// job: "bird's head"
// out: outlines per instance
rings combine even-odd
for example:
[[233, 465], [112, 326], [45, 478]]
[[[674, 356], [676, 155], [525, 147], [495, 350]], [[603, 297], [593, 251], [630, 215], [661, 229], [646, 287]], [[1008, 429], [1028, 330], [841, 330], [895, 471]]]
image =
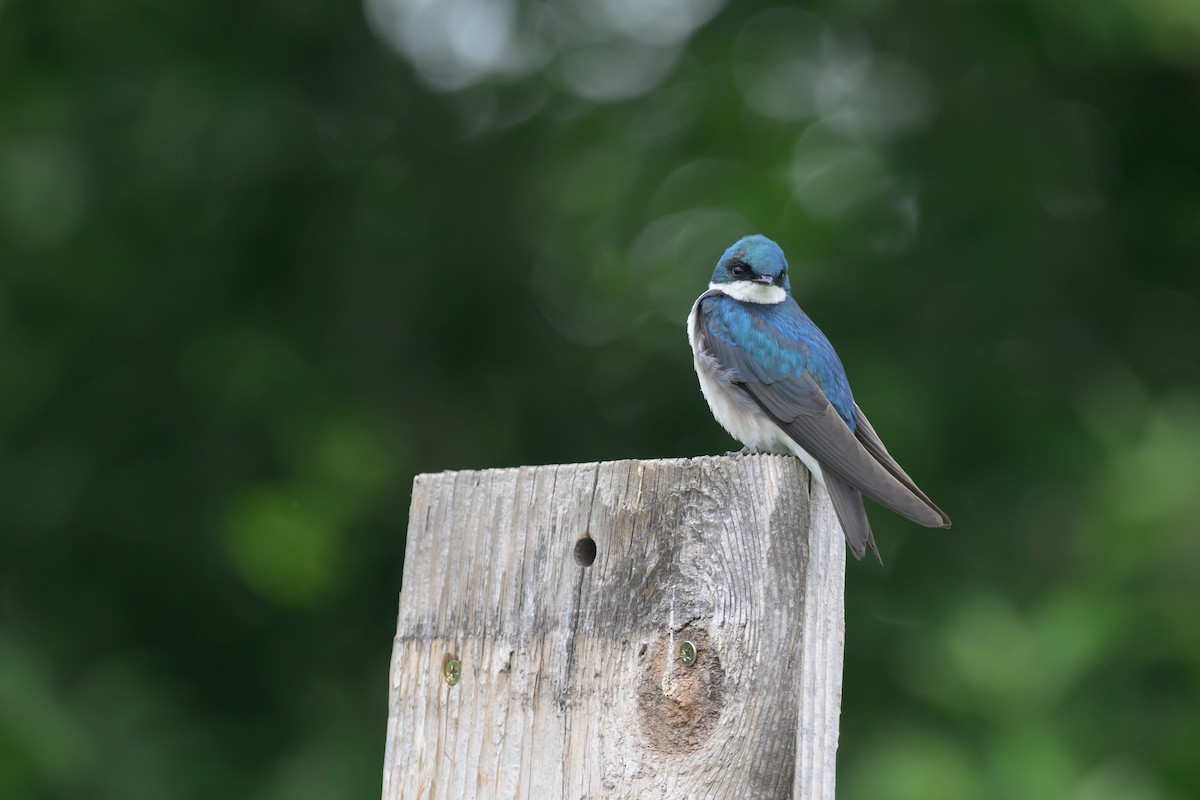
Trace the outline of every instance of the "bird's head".
[[787, 271], [788, 267], [783, 251], [775, 242], [759, 234], [744, 237], [727, 249], [718, 262], [711, 278], [710, 288], [716, 289], [741, 301], [763, 303], [781, 303], [790, 293], [790, 284]]

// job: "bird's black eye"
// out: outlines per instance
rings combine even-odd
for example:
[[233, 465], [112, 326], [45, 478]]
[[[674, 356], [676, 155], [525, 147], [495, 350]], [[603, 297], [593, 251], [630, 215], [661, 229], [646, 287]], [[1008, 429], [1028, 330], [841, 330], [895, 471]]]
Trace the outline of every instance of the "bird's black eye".
[[735, 262], [730, 268], [731, 275], [736, 278], [743, 278], [750, 274], [749, 268], [741, 262]]

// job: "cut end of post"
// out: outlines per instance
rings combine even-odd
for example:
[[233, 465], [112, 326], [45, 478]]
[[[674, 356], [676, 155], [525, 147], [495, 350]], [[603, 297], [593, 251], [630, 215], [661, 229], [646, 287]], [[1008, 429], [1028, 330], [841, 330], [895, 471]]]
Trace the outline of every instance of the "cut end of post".
[[845, 545], [827, 495], [812, 496], [804, 466], [789, 456], [734, 456], [532, 467], [418, 476], [415, 480], [392, 670], [384, 796], [535, 798], [551, 796], [629, 798], [674, 795], [832, 798], [841, 682]]

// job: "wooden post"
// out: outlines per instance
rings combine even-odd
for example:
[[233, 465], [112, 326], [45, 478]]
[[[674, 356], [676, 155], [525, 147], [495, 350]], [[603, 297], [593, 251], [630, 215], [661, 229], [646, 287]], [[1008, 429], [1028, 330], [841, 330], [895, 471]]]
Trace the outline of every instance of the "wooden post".
[[[505, 800], [700, 798], [833, 800], [843, 653], [845, 543], [825, 491], [810, 492], [810, 476], [798, 459], [779, 456], [734, 456], [671, 460], [627, 461], [419, 475], [414, 483], [397, 630], [391, 666], [383, 800], [494, 798]], [[695, 647], [695, 662], [687, 666], [679, 655], [686, 641]]]

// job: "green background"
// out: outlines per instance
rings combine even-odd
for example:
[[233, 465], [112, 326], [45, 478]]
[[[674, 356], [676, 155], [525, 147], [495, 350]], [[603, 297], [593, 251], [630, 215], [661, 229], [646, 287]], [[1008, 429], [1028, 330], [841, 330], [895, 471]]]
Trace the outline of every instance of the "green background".
[[697, 388], [682, 323], [721, 251], [742, 233], [766, 232], [787, 250], [796, 297], [838, 347], [859, 400], [892, 451], [955, 522], [952, 532], [931, 532], [871, 509], [885, 564], [849, 564], [840, 798], [1146, 800], [1200, 797], [1200, 4], [1190, 0], [847, 1], [793, 7], [701, 0], [512, 3], [507, 0], [167, 3], [0, 0], [0, 795], [6, 798], [321, 798], [378, 796], [382, 762], [388, 664], [412, 475], [446, 469], [721, 453], [736, 446], [712, 420]]

